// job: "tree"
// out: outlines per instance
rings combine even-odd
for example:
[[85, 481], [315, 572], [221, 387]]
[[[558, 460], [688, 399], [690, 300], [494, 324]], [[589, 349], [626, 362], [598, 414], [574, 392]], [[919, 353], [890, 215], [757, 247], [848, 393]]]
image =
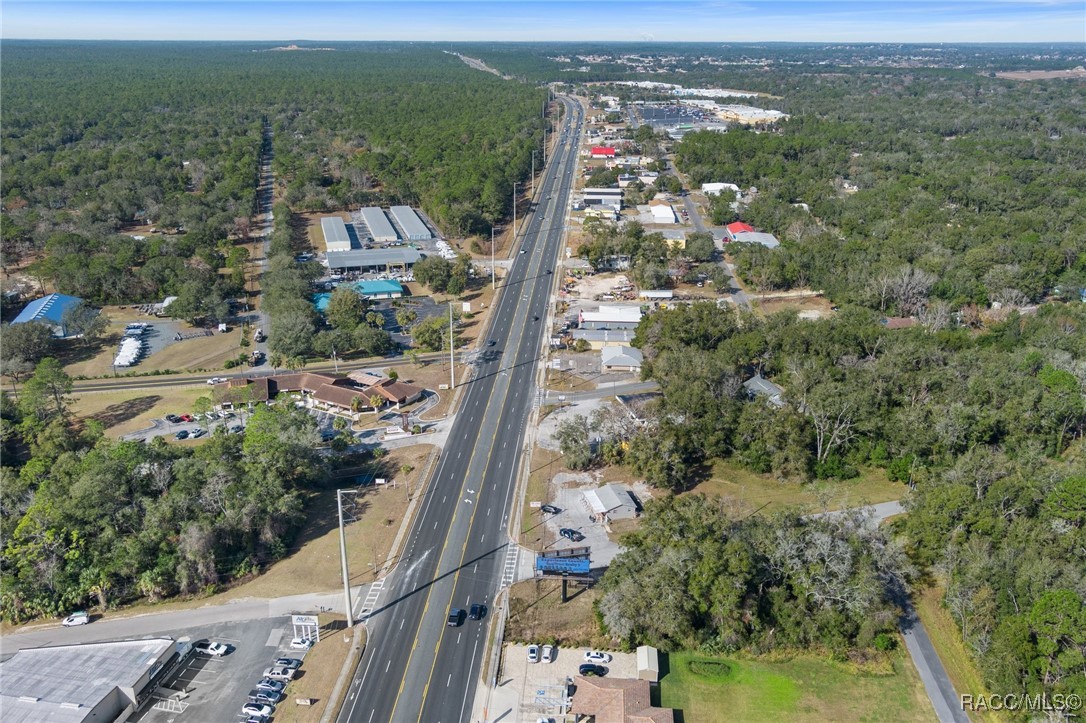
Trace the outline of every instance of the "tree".
[[453, 266], [449, 261], [439, 256], [429, 256], [417, 262], [412, 269], [416, 279], [436, 293], [444, 292], [448, 285], [452, 274]]
[[560, 422], [557, 427], [556, 436], [567, 467], [574, 470], [580, 470], [587, 469], [593, 465], [596, 457], [590, 437], [590, 431], [587, 418], [581, 415], [575, 415]]
[[55, 417], [67, 415], [70, 403], [69, 395], [73, 387], [73, 382], [58, 360], [48, 356], [38, 363], [31, 378], [24, 385], [20, 405], [26, 414], [44, 422]]
[[61, 323], [67, 335], [82, 337], [86, 345], [91, 346], [108, 330], [110, 323], [109, 317], [81, 301], [65, 310], [63, 314]]
[[0, 371], [15, 383], [34, 369], [35, 365], [49, 353], [54, 343], [52, 329], [48, 325], [36, 322], [0, 326]]
[[696, 232], [687, 237], [684, 251], [684, 255], [694, 261], [700, 262], [709, 261], [712, 257], [715, 250], [715, 243], [711, 234], [700, 232]]
[[310, 352], [315, 331], [313, 321], [312, 314], [309, 309], [299, 308], [289, 308], [272, 317], [269, 346], [271, 351], [286, 357], [303, 357]]
[[426, 351], [440, 351], [449, 347], [445, 339], [448, 335], [448, 321], [440, 316], [435, 316], [418, 323], [411, 330], [412, 339], [417, 346]]
[[332, 293], [324, 313], [329, 323], [334, 329], [352, 331], [362, 322], [368, 305], [365, 299], [352, 287], [345, 285], [340, 285]]

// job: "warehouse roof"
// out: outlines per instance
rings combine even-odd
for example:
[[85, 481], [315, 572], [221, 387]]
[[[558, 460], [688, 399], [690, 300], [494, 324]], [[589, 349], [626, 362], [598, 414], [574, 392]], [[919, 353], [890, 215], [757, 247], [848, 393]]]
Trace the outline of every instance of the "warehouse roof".
[[643, 356], [640, 350], [632, 347], [624, 346], [610, 346], [604, 347], [601, 351], [601, 359], [603, 367], [635, 367], [640, 368], [643, 363]]
[[390, 210], [395, 220], [403, 230], [408, 238], [414, 239], [421, 238], [427, 239], [433, 236], [428, 227], [423, 223], [413, 209], [408, 206], [393, 206]]
[[778, 239], [772, 234], [760, 232], [742, 232], [738, 233], [733, 233], [733, 238], [736, 243], [755, 243], [760, 244], [768, 248], [774, 248], [780, 245]]
[[327, 257], [328, 264], [331, 269], [357, 268], [395, 264], [413, 264], [419, 261], [422, 257], [417, 250], [409, 248], [394, 248], [390, 249], [368, 249], [334, 252], [328, 252]]
[[13, 324], [34, 321], [40, 321], [60, 325], [64, 312], [82, 302], [81, 298], [69, 296], [57, 293], [53, 293], [30, 302], [12, 322]]
[[374, 240], [383, 241], [394, 240], [398, 238], [398, 234], [389, 221], [383, 210], [377, 207], [365, 207], [361, 209], [362, 217], [370, 233]]
[[173, 649], [176, 642], [168, 637], [141, 640], [23, 649], [0, 665], [3, 688], [0, 699], [5, 721], [14, 723], [48, 721], [82, 721], [116, 688], [134, 688], [149, 670]]
[[335, 245], [340, 245], [344, 244], [349, 248], [351, 244], [351, 240], [342, 217], [321, 217], [321, 226], [326, 243], [330, 249]]

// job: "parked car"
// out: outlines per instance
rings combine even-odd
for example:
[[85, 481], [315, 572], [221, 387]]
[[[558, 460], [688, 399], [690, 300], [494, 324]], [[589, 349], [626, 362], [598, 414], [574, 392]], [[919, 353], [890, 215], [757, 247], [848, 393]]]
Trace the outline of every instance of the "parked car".
[[257, 689], [273, 691], [281, 693], [285, 687], [285, 683], [281, 681], [278, 681], [267, 678], [263, 678], [255, 684]]
[[590, 677], [595, 676], [602, 677], [606, 675], [606, 669], [599, 665], [586, 663], [580, 665], [578, 669], [579, 674], [586, 677]]
[[248, 693], [248, 702], [253, 703], [260, 703], [270, 705], [275, 705], [281, 700], [282, 696], [281, 692], [267, 689], [255, 688]]
[[180, 421], [185, 422], [192, 422], [194, 417], [190, 414], [183, 414], [179, 416]]
[[293, 637], [288, 647], [294, 650], [308, 650], [316, 642], [314, 639], [307, 637]]
[[241, 433], [244, 431], [244, 427], [240, 424], [235, 424], [230, 427], [229, 431], [232, 433]]
[[469, 617], [472, 620], [481, 620], [487, 614], [487, 608], [484, 604], [476, 603], [470, 606]]
[[576, 530], [569, 528], [561, 528], [559, 532], [561, 536], [566, 538], [571, 541], [576, 542], [584, 540], [584, 535]]
[[274, 666], [264, 670], [261, 677], [277, 680], [289, 681], [294, 677], [296, 670], [295, 668], [284, 667], [280, 666]]
[[227, 645], [218, 642], [207, 640], [201, 640], [194, 645], [195, 652], [218, 657], [226, 654], [229, 649]]
[[191, 435], [190, 433], [191, 438], [199, 438], [203, 436], [207, 433], [205, 429], [199, 428], [195, 428], [197, 429], [192, 430]]
[[163, 418], [169, 423], [177, 423], [181, 421], [181, 419], [178, 415], [172, 414], [168, 414]]
[[547, 504], [543, 504], [540, 508], [542, 512], [549, 514], [557, 514], [561, 512], [561, 509], [553, 505]]
[[174, 435], [176, 440], [186, 440], [189, 436], [189, 432], [186, 430], [181, 430]]
[[294, 670], [300, 667], [302, 663], [302, 661], [298, 659], [286, 657], [276, 658], [274, 662], [275, 666]]
[[584, 655], [584, 661], [587, 663], [601, 664], [606, 663], [610, 663], [612, 659], [612, 655], [599, 651], [587, 651]]
[[82, 611], [74, 612], [63, 620], [62, 625], [66, 627], [78, 626], [82, 625], [89, 624], [90, 620], [89, 613]]
[[549, 664], [553, 662], [556, 654], [556, 650], [554, 646], [547, 644], [542, 647], [541, 658], [541, 662]]
[[464, 616], [464, 611], [458, 608], [454, 608], [449, 611], [447, 622], [447, 626], [452, 627], [457, 627], [462, 623]]
[[242, 713], [249, 716], [260, 716], [267, 717], [271, 715], [274, 709], [272, 706], [266, 704], [250, 703], [246, 703], [242, 708]]
[[535, 663], [539, 662], [539, 646], [534, 644], [528, 646], [527, 651], [527, 659], [529, 663]]

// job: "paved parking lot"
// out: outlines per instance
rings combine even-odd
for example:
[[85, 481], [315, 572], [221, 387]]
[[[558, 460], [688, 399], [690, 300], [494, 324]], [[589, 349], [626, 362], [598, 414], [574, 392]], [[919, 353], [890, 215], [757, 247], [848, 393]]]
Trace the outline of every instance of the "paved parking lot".
[[[501, 673], [501, 680], [495, 693], [492, 710], [497, 714], [511, 707], [516, 709], [516, 715], [507, 716], [501, 720], [534, 721], [540, 717], [553, 716], [558, 722], [563, 720], [558, 702], [561, 698], [566, 681], [576, 675], [579, 666], [584, 662], [583, 655], [587, 648], [559, 648], [554, 663], [527, 663], [527, 645], [508, 644], [504, 646]], [[605, 665], [608, 677], [637, 678], [636, 655], [631, 653], [612, 653], [613, 661]], [[570, 715], [566, 720], [573, 721]]]
[[[289, 617], [234, 623], [225, 623], [167, 633], [178, 640], [186, 639], [194, 641], [206, 638], [227, 644], [232, 648], [225, 656], [218, 658], [196, 654], [180, 670], [164, 683], [165, 687], [185, 691], [188, 695], [178, 703], [167, 700], [167, 694], [160, 690], [154, 702], [132, 720], [144, 723], [236, 723], [243, 718], [240, 707], [246, 702], [248, 693], [276, 657], [303, 658], [301, 652], [288, 650], [292, 631]], [[304, 664], [297, 677], [303, 677]]]

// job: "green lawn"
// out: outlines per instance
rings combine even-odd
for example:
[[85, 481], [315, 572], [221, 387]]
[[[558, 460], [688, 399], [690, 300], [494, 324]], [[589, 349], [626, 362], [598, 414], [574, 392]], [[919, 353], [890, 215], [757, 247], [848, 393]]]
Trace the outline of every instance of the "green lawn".
[[[660, 705], [681, 710], [687, 723], [715, 723], [755, 721], [931, 721], [936, 719], [916, 672], [904, 651], [899, 649], [893, 660], [893, 673], [884, 675], [855, 673], [840, 665], [813, 657], [799, 657], [783, 662], [723, 659], [683, 652], [668, 655], [668, 672], [660, 681]], [[690, 661], [719, 661], [726, 666], [722, 675], [712, 677], [694, 673], [690, 668]]]

